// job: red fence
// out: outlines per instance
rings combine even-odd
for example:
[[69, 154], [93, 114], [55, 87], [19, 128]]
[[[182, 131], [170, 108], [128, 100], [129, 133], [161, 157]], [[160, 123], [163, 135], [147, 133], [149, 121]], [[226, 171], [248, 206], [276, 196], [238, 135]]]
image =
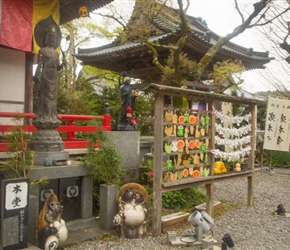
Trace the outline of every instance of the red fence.
[[[84, 148], [88, 147], [88, 141], [84, 139], [75, 138], [75, 132], [95, 132], [101, 129], [107, 131], [111, 131], [111, 118], [110, 114], [105, 114], [101, 116], [81, 115], [59, 114], [58, 115], [59, 120], [66, 122], [66, 125], [62, 125], [57, 128], [57, 131], [60, 132], [66, 133], [66, 137], [63, 138], [64, 144], [65, 149]], [[9, 118], [17, 117], [21, 117], [31, 119], [35, 117], [35, 113], [28, 113], [6, 112], [0, 112], [0, 117]], [[102, 121], [102, 126], [91, 126], [87, 125], [83, 126], [75, 125], [74, 122], [77, 121], [88, 121], [91, 120], [97, 120]], [[36, 126], [30, 125], [23, 125], [23, 130], [29, 132], [33, 132], [37, 130]], [[4, 133], [9, 131], [13, 125], [0, 125], [0, 133]], [[0, 152], [7, 151], [7, 144], [0, 139]]]

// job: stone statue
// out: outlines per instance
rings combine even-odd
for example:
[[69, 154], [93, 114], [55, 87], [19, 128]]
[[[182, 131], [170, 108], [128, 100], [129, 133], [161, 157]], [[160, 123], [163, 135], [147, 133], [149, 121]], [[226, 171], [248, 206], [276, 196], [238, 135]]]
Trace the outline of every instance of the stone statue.
[[59, 54], [55, 49], [57, 45], [57, 26], [54, 24], [50, 24], [45, 35], [44, 42], [44, 47], [39, 50], [38, 59], [38, 64], [34, 78], [36, 99], [38, 100], [38, 105], [36, 113], [36, 121], [34, 122], [37, 127], [41, 127], [48, 128], [46, 127], [54, 128], [58, 127], [60, 123], [57, 116], [57, 102], [59, 86], [59, 82], [58, 71], [62, 69], [62, 65], [60, 65], [59, 60]]
[[[137, 130], [137, 125], [133, 112], [135, 101], [135, 99], [138, 95], [138, 91], [135, 91], [133, 95], [132, 93], [132, 89], [130, 85], [131, 81], [130, 77], [128, 77], [126, 72], [123, 72], [120, 74], [119, 81], [120, 88], [121, 102], [120, 123], [118, 127], [118, 130]], [[123, 76], [123, 83], [121, 82], [120, 77]]]
[[132, 110], [131, 104], [132, 90], [130, 85], [131, 79], [128, 77], [124, 77], [123, 82], [123, 83], [120, 88], [121, 100], [121, 111], [120, 124], [124, 126], [128, 125], [126, 113], [127, 113], [126, 110], [130, 106]]
[[61, 39], [61, 34], [59, 26], [54, 20], [52, 16], [50, 16], [39, 21], [36, 25], [34, 32], [34, 37], [36, 42], [40, 48], [38, 55], [38, 64], [34, 78], [34, 92], [36, 104], [35, 118], [33, 121], [33, 125], [38, 129], [33, 133], [33, 137], [28, 145], [31, 150], [35, 151], [34, 158], [34, 164], [48, 166], [46, 163], [46, 159], [50, 159], [56, 165], [67, 163], [69, 153], [64, 151], [64, 144], [60, 135], [56, 128], [58, 128], [61, 122], [58, 118], [57, 109], [57, 103], [59, 87], [59, 72], [62, 68], [63, 64], [60, 64], [59, 59], [59, 55], [56, 49], [59, 47]]

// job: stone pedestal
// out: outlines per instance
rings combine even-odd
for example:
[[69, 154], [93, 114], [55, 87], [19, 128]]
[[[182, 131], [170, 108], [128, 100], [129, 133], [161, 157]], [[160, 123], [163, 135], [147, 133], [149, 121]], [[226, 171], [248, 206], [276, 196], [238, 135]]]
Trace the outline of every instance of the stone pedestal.
[[[34, 164], [42, 166], [61, 165], [60, 164], [65, 165], [69, 157], [68, 153], [64, 151], [64, 143], [61, 138], [58, 131], [52, 128], [53, 129], [42, 128], [38, 128], [38, 130], [34, 133], [33, 138], [28, 144], [29, 148], [35, 152], [34, 157]], [[36, 123], [38, 122], [33, 122]]]
[[60, 165], [65, 165], [67, 162], [69, 158], [69, 153], [64, 151], [59, 151], [54, 152], [35, 152], [34, 155], [34, 164], [36, 165], [45, 166]]
[[140, 131], [112, 131], [106, 133], [110, 141], [116, 146], [116, 150], [121, 157], [121, 162], [120, 167], [126, 171], [126, 176], [123, 180], [124, 183], [127, 182], [137, 181], [139, 176], [139, 166], [141, 165], [140, 154]]
[[[93, 186], [92, 179], [87, 176], [87, 170], [82, 166], [75, 162], [70, 165], [56, 166], [46, 167], [36, 166], [30, 173], [29, 178], [38, 180], [45, 175], [51, 182], [61, 182], [61, 180], [67, 180], [76, 178], [76, 177], [80, 179], [80, 187], [78, 195], [80, 196], [80, 204], [77, 205], [80, 207], [80, 214], [79, 218], [74, 219], [70, 220], [65, 219], [66, 225], [69, 231], [75, 231], [73, 230], [83, 229], [95, 225], [95, 219], [92, 213], [93, 202], [92, 193]], [[34, 185], [30, 190], [29, 215], [29, 243], [37, 245], [37, 238], [36, 233], [37, 229], [38, 215], [42, 207], [40, 206], [41, 196], [41, 187], [38, 185]], [[64, 197], [65, 200], [60, 199], [60, 201], [64, 206], [63, 217], [66, 217], [66, 213], [69, 213], [69, 205], [65, 204], [69, 202], [74, 198]], [[60, 193], [67, 189], [60, 187], [61, 188]], [[52, 190], [56, 193], [56, 190]]]
[[109, 185], [104, 184], [100, 185], [100, 228], [106, 230], [112, 230], [116, 228], [113, 224], [113, 219], [117, 212], [117, 208], [116, 197], [118, 190], [118, 186], [113, 184]]

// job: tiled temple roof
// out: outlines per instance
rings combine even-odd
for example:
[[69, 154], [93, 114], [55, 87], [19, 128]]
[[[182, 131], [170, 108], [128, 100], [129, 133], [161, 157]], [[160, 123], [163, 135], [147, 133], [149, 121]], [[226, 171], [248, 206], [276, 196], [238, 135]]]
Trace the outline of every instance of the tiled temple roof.
[[[91, 48], [79, 48], [76, 58], [82, 61], [83, 65], [90, 65], [99, 68], [117, 72], [126, 71], [133, 77], [149, 81], [158, 80], [160, 73], [159, 69], [152, 63], [152, 56], [148, 51], [146, 44], [139, 42], [127, 42], [122, 45], [118, 38], [112, 43], [104, 46]], [[150, 40], [162, 44], [174, 44], [180, 36], [179, 31], [179, 16], [176, 10], [167, 7], [162, 9], [155, 18], [152, 23], [148, 23], [153, 35], [150, 38]], [[184, 48], [184, 52], [192, 59], [199, 61], [209, 48], [213, 46], [220, 37], [209, 29], [204, 21], [198, 18], [188, 16], [192, 33], [191, 39]], [[217, 54], [213, 60], [212, 65], [216, 62], [228, 59], [241, 59], [247, 70], [257, 69], [266, 67], [264, 66], [274, 58], [270, 58], [268, 52], [259, 52], [255, 51], [251, 48], [245, 48], [229, 41]], [[157, 50], [160, 61], [165, 60], [169, 54], [169, 50], [164, 48], [159, 47]], [[136, 16], [142, 18], [137, 12], [137, 8], [135, 8], [130, 20], [126, 26], [129, 26], [136, 21]]]

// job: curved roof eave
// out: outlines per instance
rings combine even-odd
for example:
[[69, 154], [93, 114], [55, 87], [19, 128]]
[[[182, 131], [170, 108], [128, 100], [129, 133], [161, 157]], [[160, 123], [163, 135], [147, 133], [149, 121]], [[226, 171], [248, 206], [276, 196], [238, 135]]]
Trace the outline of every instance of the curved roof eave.
[[[129, 53], [134, 50], [134, 52], [147, 50], [146, 45], [141, 43], [131, 43], [123, 44], [118, 46], [110, 47], [111, 43], [102, 47], [104, 49], [100, 49], [100, 47], [96, 48], [79, 49], [77, 54], [75, 55], [77, 59], [86, 61], [90, 61], [99, 60], [108, 57], [116, 57], [120, 56], [120, 53], [123, 54]], [[254, 62], [259, 62], [259, 64], [265, 64], [269, 62], [273, 59], [268, 57], [266, 52], [261, 52], [251, 51], [251, 54], [247, 54], [247, 49], [243, 48], [245, 52], [243, 53], [232, 49], [226, 45], [217, 53], [217, 56], [228, 57], [232, 57], [252, 61], [252, 63], [248, 64], [255, 64]], [[193, 49], [193, 51], [196, 50], [195, 46], [198, 42], [198, 44], [204, 51], [213, 46], [215, 41], [212, 38], [211, 41], [205, 41], [203, 37], [200, 36], [200, 34], [193, 33], [193, 37], [187, 47]], [[160, 43], [165, 42], [171, 39], [174, 34], [169, 33], [161, 35], [150, 38], [151, 41]], [[250, 66], [246, 68], [264, 68], [263, 65]]]

